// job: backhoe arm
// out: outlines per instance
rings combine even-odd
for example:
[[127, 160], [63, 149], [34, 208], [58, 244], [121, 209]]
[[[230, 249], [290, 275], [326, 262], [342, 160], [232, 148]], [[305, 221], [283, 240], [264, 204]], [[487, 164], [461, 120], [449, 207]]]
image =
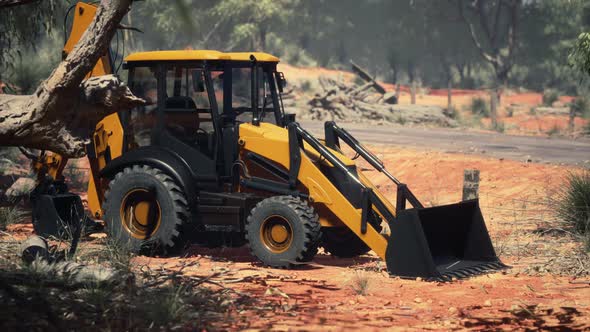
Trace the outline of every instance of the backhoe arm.
[[[89, 178], [88, 191], [88, 206], [92, 214], [96, 218], [102, 217], [101, 205], [103, 192], [98, 173], [110, 159], [121, 155], [123, 148], [123, 130], [117, 113], [107, 116], [97, 124], [92, 140], [87, 149], [87, 153], [91, 170]], [[74, 48], [95, 17], [97, 9], [96, 5], [79, 2], [69, 10], [74, 14], [70, 33], [62, 51], [64, 59]], [[57, 181], [63, 181], [63, 171], [69, 159], [58, 154], [43, 151], [33, 163], [33, 169], [37, 175], [38, 185], [48, 180]], [[107, 51], [98, 61], [92, 71], [87, 74], [86, 78], [111, 74], [113, 66], [109, 53]]]

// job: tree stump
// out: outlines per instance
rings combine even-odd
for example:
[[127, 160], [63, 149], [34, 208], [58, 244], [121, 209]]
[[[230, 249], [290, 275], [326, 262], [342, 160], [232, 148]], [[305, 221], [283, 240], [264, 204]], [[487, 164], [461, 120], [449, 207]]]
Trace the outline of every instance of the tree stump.
[[463, 196], [462, 199], [464, 201], [478, 198], [480, 175], [479, 170], [473, 169], [469, 170], [464, 170]]

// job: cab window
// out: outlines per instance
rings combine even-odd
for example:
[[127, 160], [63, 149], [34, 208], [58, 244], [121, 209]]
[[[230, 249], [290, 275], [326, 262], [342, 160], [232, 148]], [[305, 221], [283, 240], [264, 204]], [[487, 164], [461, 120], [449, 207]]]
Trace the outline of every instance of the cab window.
[[185, 66], [170, 66], [166, 72], [166, 98], [164, 101], [164, 114], [165, 128], [174, 136], [183, 142], [197, 148], [207, 155], [213, 156], [214, 152], [214, 129], [212, 121], [212, 113], [205, 82], [204, 69]]
[[[253, 70], [249, 67], [244, 68], [232, 68], [232, 109], [238, 113], [236, 120], [243, 122], [248, 122], [252, 121], [252, 109], [251, 84], [252, 80], [251, 71]], [[274, 107], [270, 84], [268, 79], [272, 77], [259, 66], [257, 76], [259, 89], [257, 95], [260, 120], [266, 122], [275, 123]]]

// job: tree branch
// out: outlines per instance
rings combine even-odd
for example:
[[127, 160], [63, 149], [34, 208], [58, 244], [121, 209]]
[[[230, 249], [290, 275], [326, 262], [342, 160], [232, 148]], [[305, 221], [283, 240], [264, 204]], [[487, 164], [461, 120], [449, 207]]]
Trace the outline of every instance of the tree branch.
[[462, 20], [467, 26], [470, 32], [471, 37], [476, 47], [484, 59], [489, 62], [497, 66], [499, 63], [498, 59], [485, 51], [483, 47], [479, 41], [474, 27], [472, 23], [468, 20], [464, 13], [463, 4], [463, 0], [458, 0], [458, 8], [460, 16]]
[[121, 20], [129, 9], [132, 0], [102, 0], [95, 17], [74, 48], [52, 73], [48, 79], [41, 83], [33, 95], [23, 96], [0, 95], [0, 144], [24, 146], [30, 148], [51, 150], [67, 157], [82, 157], [85, 152], [85, 146], [97, 122], [105, 116], [114, 112], [142, 104], [143, 100], [137, 98], [115, 77], [110, 75], [88, 79], [82, 84], [83, 79], [93, 68], [100, 57], [106, 53], [111, 40]]
[[499, 26], [502, 11], [503, 7], [503, 1], [499, 1], [498, 4], [496, 12], [492, 38], [492, 43], [493, 45], [497, 45], [497, 38], [499, 34], [500, 24]]
[[0, 0], [0, 8], [6, 8], [14, 6], [22, 5], [31, 3], [40, 1], [38, 0]]
[[480, 24], [488, 39], [493, 49], [497, 48], [496, 47], [492, 42], [494, 38], [493, 37], [488, 20], [486, 11], [484, 1], [479, 0], [475, 0], [475, 4], [480, 20]]
[[516, 46], [517, 31], [518, 25], [518, 17], [521, 0], [512, 0], [510, 4], [510, 21], [508, 31], [508, 59], [512, 59]]
[[[67, 109], [52, 109], [55, 104], [48, 105], [46, 109], [39, 109], [30, 99], [37, 99], [35, 95], [12, 95], [0, 94], [0, 144], [10, 146], [24, 146], [30, 148], [50, 150], [71, 157], [79, 157], [84, 155], [84, 148], [97, 123], [107, 115], [123, 109], [127, 109], [144, 104], [143, 100], [134, 96], [124, 83], [120, 82], [116, 76], [107, 75], [105, 76], [93, 77], [83, 82], [68, 102], [73, 105]], [[47, 113], [43, 116], [37, 116], [37, 112]], [[30, 108], [31, 103], [35, 106]]]

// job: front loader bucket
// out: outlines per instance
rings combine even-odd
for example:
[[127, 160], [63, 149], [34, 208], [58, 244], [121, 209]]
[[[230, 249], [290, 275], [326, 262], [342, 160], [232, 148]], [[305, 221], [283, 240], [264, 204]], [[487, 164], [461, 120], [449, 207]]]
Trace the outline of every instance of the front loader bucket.
[[455, 278], [463, 278], [493, 270], [505, 268], [496, 255], [483, 218], [479, 206], [478, 200], [471, 200], [455, 204], [428, 208], [403, 210], [399, 212], [396, 220], [390, 223], [391, 233], [386, 252], [386, 264], [390, 274], [408, 278], [422, 277], [426, 280], [451, 280]]
[[87, 232], [89, 227], [96, 227], [96, 223], [86, 215], [80, 196], [69, 193], [64, 194], [50, 195], [38, 195], [32, 200], [33, 210], [32, 216], [34, 228], [37, 235], [46, 238], [50, 237], [63, 238], [71, 238], [80, 232], [84, 227]]

